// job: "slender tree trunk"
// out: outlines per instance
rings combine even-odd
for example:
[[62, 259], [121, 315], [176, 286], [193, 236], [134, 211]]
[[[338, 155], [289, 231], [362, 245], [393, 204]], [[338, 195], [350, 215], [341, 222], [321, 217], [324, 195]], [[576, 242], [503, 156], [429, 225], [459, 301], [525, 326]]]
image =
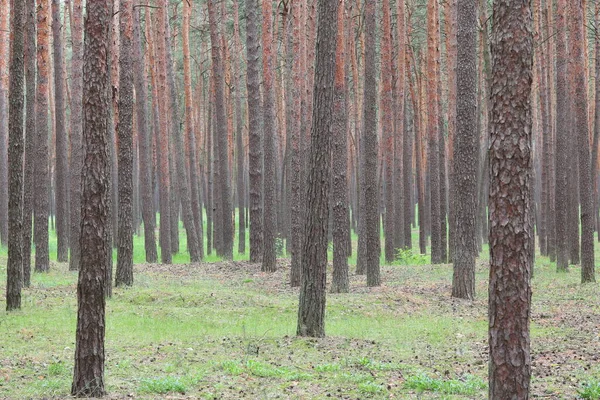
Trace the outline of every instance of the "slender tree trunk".
[[[4, 188], [8, 188], [8, 163], [7, 159], [8, 151], [7, 143], [8, 133], [8, 126], [7, 122], [8, 112], [7, 100], [8, 88], [8, 73], [7, 66], [9, 58], [9, 38], [10, 32], [9, 21], [11, 0], [0, 0], [0, 7], [3, 11], [0, 15], [0, 145], [0, 186]], [[3, 189], [0, 193], [0, 241], [2, 245], [8, 244], [8, 191]]]
[[578, 0], [571, 3], [570, 11], [571, 25], [571, 48], [573, 52], [573, 60], [575, 87], [575, 97], [574, 101], [575, 115], [575, 122], [574, 129], [576, 129], [579, 158], [579, 183], [581, 206], [580, 210], [581, 220], [581, 277], [582, 283], [595, 282], [594, 259], [594, 214], [592, 194], [592, 180], [591, 175], [588, 115], [587, 86], [585, 65], [587, 61], [584, 51], [584, 35], [585, 31], [584, 18], [585, 9], [583, 0]]
[[120, 51], [119, 60], [120, 66], [119, 83], [118, 144], [118, 183], [119, 199], [118, 210], [119, 220], [118, 235], [117, 264], [115, 286], [133, 286], [133, 160], [133, 59], [132, 55], [133, 45], [133, 3], [129, 0], [121, 0], [119, 9], [120, 15], [119, 21], [120, 27]]
[[264, 177], [263, 205], [264, 209], [263, 220], [263, 250], [262, 271], [271, 272], [277, 270], [275, 248], [276, 226], [277, 222], [276, 217], [276, 157], [275, 153], [276, 139], [275, 89], [274, 85], [275, 76], [273, 68], [273, 60], [272, 5], [272, 1], [262, 1], [263, 27], [262, 33], [263, 45], [263, 91], [264, 151], [263, 155]]
[[328, 221], [331, 162], [331, 149], [333, 124], [334, 94], [334, 77], [336, 58], [336, 18], [339, 5], [338, 1], [318, 0], [319, 20], [317, 38], [316, 71], [320, 72], [315, 76], [311, 136], [310, 167], [308, 175], [307, 211], [304, 228], [302, 271], [302, 283], [299, 304], [297, 335], [302, 336], [325, 337], [324, 323], [326, 296], [325, 292], [327, 259], [327, 225]]
[[[592, 169], [591, 173], [592, 185], [594, 189], [594, 213], [596, 213], [598, 209], [600, 200], [599, 195], [600, 194], [598, 182], [598, 158], [600, 135], [600, 35], [595, 35], [595, 101], [594, 106], [595, 110], [594, 117], [594, 126], [592, 150], [591, 161], [592, 159]], [[595, 13], [595, 20], [596, 26], [600, 26], [600, 2], [596, 2]], [[598, 228], [600, 225], [600, 218], [596, 217], [596, 224]], [[600, 229], [597, 229], [599, 239], [600, 241]]]
[[365, 143], [364, 152], [364, 185], [362, 189], [366, 203], [366, 211], [364, 215], [366, 224], [364, 232], [367, 241], [366, 260], [367, 286], [380, 286], [380, 252], [379, 217], [379, 188], [377, 174], [378, 149], [376, 108], [377, 102], [377, 84], [376, 45], [376, 9], [375, 2], [366, 2], [365, 7], [365, 72], [364, 95], [364, 139]]
[[26, 114], [25, 139], [24, 170], [23, 195], [23, 286], [29, 287], [31, 278], [32, 223], [33, 201], [33, 176], [35, 160], [34, 158], [35, 120], [36, 64], [36, 50], [35, 46], [36, 32], [36, 9], [34, 0], [27, 0], [26, 5], [25, 59], [26, 87]]
[[36, 129], [35, 146], [34, 185], [35, 189], [34, 202], [34, 233], [35, 255], [35, 272], [45, 272], [49, 271], [48, 226], [50, 206], [50, 194], [49, 147], [48, 139], [49, 135], [48, 110], [49, 102], [50, 54], [49, 50], [50, 40], [50, 5], [49, 0], [38, 0], [37, 7], [37, 59], [36, 104]]
[[25, 32], [26, 8], [24, 1], [15, 1], [11, 10], [11, 45], [9, 65], [9, 101], [8, 172], [8, 196], [9, 200], [8, 219], [8, 251], [6, 297], [6, 311], [21, 309], [22, 268], [23, 262], [22, 226], [23, 210], [23, 156], [24, 152], [23, 139], [24, 112], [25, 108], [24, 83]]
[[55, 170], [56, 176], [55, 199], [56, 204], [57, 258], [59, 262], [68, 262], [68, 257], [69, 243], [68, 238], [69, 234], [68, 193], [68, 133], [65, 124], [65, 93], [64, 89], [65, 79], [63, 71], [63, 53], [61, 29], [60, 8], [59, 0], [52, 0], [52, 24], [53, 42], [54, 80], [56, 145], [56, 165]]
[[155, 235], [156, 218], [154, 200], [154, 189], [152, 175], [152, 140], [148, 125], [148, 108], [147, 77], [144, 66], [146, 64], [142, 51], [142, 30], [140, 18], [141, 8], [135, 8], [133, 14], [134, 18], [133, 23], [133, 64], [134, 72], [133, 77], [135, 86], [137, 127], [139, 148], [139, 167], [142, 215], [144, 226], [144, 239], [146, 262], [155, 263], [158, 259]]
[[454, 175], [454, 144], [457, 127], [457, 50], [458, 43], [457, 36], [457, 0], [447, 0], [444, 5], [446, 42], [447, 64], [447, 78], [448, 90], [447, 94], [448, 152], [447, 162], [448, 166], [448, 181], [449, 185], [448, 190], [449, 200], [448, 219], [449, 223], [448, 236], [448, 262], [454, 262], [454, 252], [455, 246], [453, 242], [455, 235], [455, 209], [454, 200], [456, 195], [454, 187], [455, 180]]
[[395, 122], [394, 143], [394, 230], [395, 233], [394, 244], [395, 253], [399, 250], [407, 247], [408, 240], [405, 228], [406, 224], [410, 225], [410, 219], [405, 214], [404, 204], [405, 200], [404, 176], [412, 169], [405, 169], [404, 160], [404, 149], [405, 145], [404, 138], [405, 125], [404, 125], [406, 109], [405, 107], [406, 57], [406, 40], [405, 3], [402, 1], [396, 1], [397, 13], [396, 15], [397, 37], [396, 57], [397, 61], [396, 68], [392, 65], [392, 70], [395, 71], [395, 113], [394, 118]]
[[531, 98], [533, 55], [532, 16], [529, 2], [518, 0], [494, 0], [493, 29], [491, 44], [493, 64], [491, 92], [491, 124], [492, 128], [490, 150], [490, 235], [489, 336], [490, 361], [489, 366], [489, 396], [490, 400], [505, 399], [529, 399], [531, 364], [529, 329], [531, 310], [531, 290], [530, 279], [531, 263], [530, 252], [531, 238], [534, 234], [531, 217], [530, 188], [532, 181], [532, 139]]
[[233, 259], [233, 237], [231, 215], [232, 215], [231, 192], [228, 163], [228, 157], [227, 124], [225, 112], [224, 78], [222, 61], [220, 50], [221, 36], [216, 18], [216, 6], [214, 0], [209, 0], [208, 4], [209, 8], [209, 13], [212, 61], [213, 74], [215, 78], [215, 98], [216, 96], [215, 108], [219, 156], [219, 164], [220, 186], [222, 215], [223, 249], [222, 255], [226, 259]]
[[107, 51], [109, 45], [110, 5], [104, 0], [87, 0], [87, 17], [85, 21], [85, 38], [83, 74], [84, 78], [83, 87], [83, 115], [85, 119], [83, 134], [84, 160], [82, 174], [82, 208], [81, 212], [82, 224], [80, 243], [81, 247], [81, 261], [77, 288], [78, 308], [74, 375], [71, 394], [80, 397], [100, 397], [105, 394], [104, 379], [105, 293], [107, 260], [111, 255], [111, 247], [108, 241], [110, 193], [108, 189], [110, 176], [110, 162], [108, 146], [109, 133], [108, 128], [109, 89]]
[[263, 226], [262, 221], [263, 217], [262, 198], [262, 165], [263, 161], [262, 152], [262, 110], [260, 90], [260, 40], [258, 34], [258, 28], [260, 24], [259, 13], [260, 8], [257, 0], [246, 0], [247, 25], [246, 29], [247, 35], [247, 82], [249, 126], [249, 177], [250, 221], [250, 261], [256, 263], [262, 261], [263, 249]]
[[457, 85], [456, 135], [454, 139], [453, 164], [454, 191], [453, 196], [453, 213], [454, 217], [452, 230], [455, 234], [453, 242], [453, 255], [454, 267], [452, 296], [457, 298], [474, 299], [475, 295], [475, 261], [477, 253], [475, 242], [475, 223], [477, 211], [477, 175], [478, 153], [477, 106], [477, 35], [476, 31], [477, 23], [477, 12], [475, 0], [458, 0], [457, 20], [458, 24], [457, 39], [457, 67], [456, 71]]
[[242, 106], [242, 78], [240, 72], [243, 64], [241, 55], [242, 47], [240, 40], [238, 2], [234, 2], [233, 8], [234, 18], [234, 30], [235, 52], [236, 54], [234, 63], [235, 95], [236, 134], [237, 182], [238, 212], [238, 254], [245, 254], [246, 230], [245, 211], [244, 202], [246, 196], [244, 182], [245, 171], [244, 164], [244, 140], [243, 136], [244, 128], [244, 122]]

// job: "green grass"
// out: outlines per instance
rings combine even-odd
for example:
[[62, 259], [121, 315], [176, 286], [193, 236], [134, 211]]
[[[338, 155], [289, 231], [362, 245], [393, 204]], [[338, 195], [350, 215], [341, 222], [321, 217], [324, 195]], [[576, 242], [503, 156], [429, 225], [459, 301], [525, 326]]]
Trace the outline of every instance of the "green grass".
[[427, 391], [436, 392], [444, 394], [473, 396], [477, 394], [487, 387], [486, 383], [480, 378], [468, 374], [461, 379], [442, 379], [430, 377], [428, 374], [420, 373], [419, 374], [410, 376], [406, 380], [404, 386], [408, 389], [414, 389], [421, 392]]
[[186, 385], [181, 382], [179, 378], [167, 377], [163, 377], [161, 378], [145, 379], [141, 381], [139, 391], [139, 393], [145, 394], [150, 393], [161, 394], [176, 393], [185, 394], [187, 390]]
[[583, 399], [588, 400], [596, 400], [600, 399], [600, 380], [594, 380], [586, 382], [578, 391], [578, 395]]

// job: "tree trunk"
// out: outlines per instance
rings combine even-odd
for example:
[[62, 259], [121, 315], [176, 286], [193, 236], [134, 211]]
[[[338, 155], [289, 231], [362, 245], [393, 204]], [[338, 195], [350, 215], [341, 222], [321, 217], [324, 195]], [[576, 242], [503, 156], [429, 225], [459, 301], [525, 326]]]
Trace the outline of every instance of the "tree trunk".
[[83, 135], [84, 159], [82, 174], [82, 208], [81, 212], [82, 224], [80, 243], [81, 247], [81, 261], [77, 289], [78, 307], [74, 374], [71, 394], [78, 397], [100, 397], [105, 394], [104, 381], [105, 292], [106, 274], [111, 247], [107, 241], [110, 225], [108, 208], [110, 200], [109, 196], [110, 162], [108, 147], [108, 125], [109, 91], [108, 68], [106, 55], [109, 44], [110, 6], [105, 0], [87, 0], [87, 17], [85, 21], [85, 37], [83, 75], [83, 96], [86, 100], [83, 105], [84, 126]]
[[452, 245], [454, 266], [452, 296], [457, 298], [474, 299], [475, 295], [475, 261], [477, 253], [475, 243], [475, 224], [477, 209], [477, 170], [479, 146], [477, 124], [477, 32], [477, 10], [475, 1], [469, 0], [458, 0], [457, 20], [458, 24], [457, 39], [457, 67], [456, 71], [457, 83], [456, 135], [454, 139], [453, 164], [453, 218], [451, 230], [454, 234]]
[[222, 218], [221, 223], [222, 227], [223, 245], [222, 254], [225, 259], [233, 259], [233, 237], [231, 216], [232, 212], [230, 179], [229, 178], [228, 158], [227, 117], [225, 111], [224, 76], [224, 72], [220, 50], [221, 38], [216, 17], [215, 0], [209, 0], [208, 4], [209, 12], [209, 21], [210, 28], [213, 77], [215, 77], [215, 110], [219, 155], [219, 176], [220, 180], [219, 184], [221, 197]]
[[[0, 145], [0, 183], [0, 187], [8, 188], [8, 174], [7, 147], [8, 127], [7, 123], [8, 111], [7, 103], [8, 85], [8, 77], [7, 62], [9, 59], [9, 39], [10, 31], [9, 26], [10, 6], [13, 1], [7, 0], [0, 0], [0, 7], [3, 11], [0, 15]], [[8, 244], [8, 191], [3, 189], [0, 193], [0, 241], [2, 245]]]
[[246, 171], [244, 167], [245, 163], [244, 142], [243, 134], [244, 130], [244, 122], [242, 106], [242, 88], [241, 84], [242, 80], [241, 74], [242, 64], [242, 47], [240, 39], [238, 2], [234, 2], [234, 35], [235, 47], [234, 76], [235, 82], [234, 86], [235, 90], [236, 140], [237, 176], [238, 218], [238, 254], [245, 254], [246, 231], [245, 210], [244, 202], [246, 197], [245, 190], [244, 179]]
[[48, 141], [49, 133], [48, 112], [49, 100], [50, 56], [49, 47], [50, 41], [50, 4], [48, 0], [39, 0], [37, 6], [37, 59], [36, 104], [36, 129], [35, 146], [34, 185], [35, 189], [34, 202], [34, 233], [35, 255], [35, 272], [45, 272], [49, 271], [48, 226], [50, 206], [50, 194], [49, 145]]
[[35, 75], [36, 53], [35, 43], [36, 33], [36, 9], [34, 0], [27, 0], [26, 4], [25, 61], [26, 85], [26, 115], [25, 140], [24, 176], [23, 189], [23, 286], [29, 287], [31, 278], [32, 222], [33, 200], [33, 176], [35, 160], [34, 158], [35, 120], [35, 105], [36, 79]]
[[489, 222], [490, 227], [489, 346], [490, 353], [489, 376], [489, 398], [493, 400], [500, 399], [529, 399], [531, 365], [529, 327], [531, 299], [530, 275], [531, 267], [530, 248], [532, 235], [530, 193], [532, 166], [532, 141], [531, 96], [533, 53], [532, 18], [530, 3], [519, 0], [494, 0], [493, 31], [491, 43], [493, 65], [491, 93], [491, 120]]
[[262, 198], [262, 164], [263, 156], [261, 120], [262, 116], [262, 110], [260, 88], [260, 40], [258, 36], [258, 29], [260, 24], [258, 0], [246, 0], [247, 44], [247, 82], [249, 126], [249, 177], [250, 219], [250, 261], [255, 263], [261, 262], [263, 253], [263, 226], [262, 221], [263, 217]]
[[574, 129], [576, 129], [579, 157], [579, 185], [581, 205], [580, 211], [581, 219], [581, 277], [582, 283], [595, 282], [594, 259], [594, 215], [592, 195], [592, 178], [590, 162], [589, 141], [588, 110], [586, 72], [586, 56], [584, 52], [584, 35], [585, 31], [583, 15], [585, 11], [583, 0], [572, 2], [569, 14], [571, 21], [571, 36], [570, 45], [573, 52], [573, 63], [575, 86], [575, 96], [574, 100], [575, 120]]
[[445, 19], [447, 63], [447, 78], [448, 90], [447, 94], [448, 148], [448, 153], [447, 162], [448, 166], [449, 200], [448, 219], [449, 223], [448, 236], [448, 262], [454, 262], [454, 253], [455, 246], [453, 242], [455, 235], [455, 212], [454, 199], [456, 195], [454, 190], [454, 142], [456, 134], [457, 125], [457, 48], [458, 44], [457, 37], [457, 0], [447, 0], [444, 5]]
[[264, 149], [263, 158], [264, 176], [263, 205], [264, 209], [263, 220], [263, 257], [261, 270], [267, 272], [273, 272], [277, 269], [275, 248], [276, 226], [277, 222], [276, 217], [276, 156], [275, 151], [276, 141], [275, 86], [275, 76], [273, 68], [273, 60], [272, 1], [262, 1], [263, 27], [262, 33], [263, 45], [263, 115]]
[[330, 176], [331, 168], [331, 149], [333, 124], [334, 92], [334, 77], [336, 58], [336, 21], [338, 1], [318, 0], [318, 14], [319, 18], [317, 38], [317, 49], [315, 70], [320, 72], [315, 76], [313, 96], [313, 113], [311, 134], [310, 167], [308, 174], [307, 211], [304, 228], [302, 271], [302, 285], [300, 293], [297, 332], [298, 336], [325, 337], [324, 325], [326, 294], [325, 295], [327, 259], [327, 228], [329, 209]]
[[54, 78], [54, 94], [56, 142], [56, 165], [55, 169], [56, 179], [55, 193], [56, 213], [57, 255], [58, 262], [68, 262], [69, 238], [68, 189], [68, 133], [65, 124], [65, 102], [64, 89], [65, 79], [63, 71], [63, 53], [60, 12], [60, 4], [59, 0], [52, 0], [52, 22], [53, 44]]
[[132, 56], [133, 44], [133, 23], [132, 19], [133, 7], [131, 0], [121, 0], [119, 9], [120, 15], [119, 21], [120, 27], [119, 84], [118, 127], [118, 186], [119, 198], [118, 211], [119, 218], [118, 235], [117, 264], [115, 286], [133, 286], [133, 160], [133, 60]]
[[23, 204], [22, 192], [23, 188], [23, 160], [24, 148], [23, 144], [24, 92], [24, 82], [25, 30], [26, 10], [24, 1], [15, 1], [11, 10], [11, 45], [9, 67], [9, 97], [8, 176], [8, 196], [9, 200], [8, 219], [8, 251], [6, 297], [6, 311], [21, 309], [22, 268], [23, 260], [22, 230]]

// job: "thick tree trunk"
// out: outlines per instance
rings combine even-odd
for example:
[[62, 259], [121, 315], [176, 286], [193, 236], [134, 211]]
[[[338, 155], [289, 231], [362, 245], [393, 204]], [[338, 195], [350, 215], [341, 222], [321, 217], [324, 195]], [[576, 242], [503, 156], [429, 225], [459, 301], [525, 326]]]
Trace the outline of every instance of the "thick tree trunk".
[[455, 234], [452, 241], [454, 267], [452, 297], [471, 299], [475, 298], [475, 261], [477, 253], [475, 243], [475, 224], [477, 209], [477, 170], [479, 146], [477, 124], [477, 35], [476, 31], [477, 23], [477, 12], [475, 0], [458, 0], [457, 20], [458, 24], [457, 41], [458, 45], [456, 77], [457, 86], [456, 135], [454, 139], [453, 164], [453, 218], [451, 231]]
[[261, 120], [262, 116], [262, 107], [260, 89], [260, 40], [257, 32], [260, 24], [258, 0], [246, 0], [247, 25], [246, 29], [247, 35], [247, 82], [249, 126], [249, 172], [250, 226], [250, 261], [256, 263], [262, 261], [263, 249], [263, 226], [262, 222], [263, 216], [262, 198], [263, 156]]
[[131, 0], [120, 0], [120, 16], [119, 20], [120, 28], [120, 52], [119, 61], [120, 65], [119, 84], [118, 143], [118, 186], [119, 196], [118, 213], [119, 217], [117, 259], [117, 265], [115, 282], [116, 286], [133, 286], [133, 160], [133, 60], [132, 56], [133, 44], [133, 23], [132, 19], [133, 7]]
[[106, 55], [109, 44], [110, 6], [105, 0], [87, 0], [87, 17], [85, 21], [85, 40], [83, 74], [83, 96], [86, 100], [83, 106], [83, 115], [85, 119], [83, 135], [84, 159], [82, 174], [82, 226], [80, 242], [81, 248], [81, 261], [77, 288], [78, 308], [74, 375], [71, 394], [78, 397], [100, 397], [105, 394], [104, 381], [105, 291], [108, 260], [111, 247], [107, 241], [110, 225], [108, 208], [110, 200], [108, 190], [110, 175], [110, 161], [108, 149], [108, 124], [109, 92], [108, 67]]
[[264, 177], [263, 205], [264, 209], [263, 220], [263, 250], [262, 271], [273, 272], [277, 269], [275, 248], [276, 226], [277, 222], [276, 217], [276, 156], [275, 151], [276, 141], [275, 86], [275, 76], [273, 66], [273, 60], [272, 1], [263, 1], [263, 28], [262, 32], [263, 48], [263, 113], [264, 151], [263, 155]]
[[302, 271], [302, 284], [300, 293], [297, 332], [298, 336], [325, 337], [324, 321], [326, 296], [325, 292], [327, 260], [327, 228], [329, 209], [330, 176], [331, 168], [331, 150], [333, 123], [335, 57], [336, 51], [336, 19], [339, 1], [319, 0], [318, 5], [319, 20], [317, 38], [316, 71], [320, 71], [315, 77], [311, 136], [310, 167], [308, 174], [307, 211], [304, 228]]
[[152, 175], [152, 139], [148, 124], [148, 109], [147, 78], [144, 67], [146, 63], [142, 51], [142, 30], [140, 18], [141, 8], [135, 8], [134, 12], [133, 31], [133, 64], [134, 72], [133, 76], [135, 88], [136, 102], [136, 116], [139, 150], [140, 197], [144, 230], [145, 260], [149, 263], [156, 263], [158, 258], [155, 235], [156, 218], [154, 200], [154, 189]]
[[24, 152], [23, 133], [25, 102], [24, 89], [25, 23], [26, 19], [26, 9], [24, 1], [15, 1], [11, 10], [11, 45], [9, 67], [9, 97], [8, 175], [8, 196], [9, 200], [8, 219], [8, 251], [6, 297], [6, 311], [21, 309], [22, 268], [23, 262], [23, 246], [22, 242], [23, 234], [22, 230], [23, 204], [22, 192], [23, 188], [23, 156]]
[[220, 221], [222, 228], [223, 243], [222, 256], [226, 259], [233, 259], [233, 227], [231, 219], [232, 213], [232, 205], [231, 192], [228, 163], [227, 117], [225, 113], [224, 72], [220, 51], [221, 37], [216, 17], [215, 0], [209, 0], [208, 4], [209, 12], [213, 77], [215, 77], [215, 110], [219, 155], [219, 176], [220, 180], [219, 185], [221, 197], [222, 220]]
[[24, 168], [23, 197], [23, 286], [29, 287], [31, 278], [32, 223], [33, 201], [33, 176], [35, 160], [34, 158], [35, 120], [35, 109], [36, 75], [36, 50], [35, 46], [36, 32], [36, 9], [34, 0], [27, 0], [26, 5], [25, 62], [26, 84], [26, 114]]
[[34, 233], [35, 255], [35, 272], [47, 272], [49, 269], [48, 228], [50, 205], [49, 145], [48, 140], [49, 134], [48, 111], [49, 102], [50, 54], [49, 50], [50, 40], [50, 4], [48, 0], [39, 0], [37, 6], [37, 59], [36, 104], [36, 129], [35, 146], [34, 185], [35, 189], [34, 202]]
[[532, 181], [532, 141], [531, 96], [533, 53], [532, 16], [529, 3], [518, 0], [494, 0], [492, 45], [493, 73], [491, 92], [492, 96], [490, 162], [490, 236], [489, 335], [490, 362], [489, 367], [489, 398], [493, 400], [504, 399], [529, 399], [531, 364], [529, 329], [531, 310], [531, 292], [530, 279], [531, 263], [530, 252], [531, 238], [534, 234], [531, 217], [530, 188]]
[[52, 22], [53, 44], [54, 78], [54, 94], [56, 142], [56, 164], [55, 168], [56, 180], [55, 192], [56, 212], [57, 258], [59, 262], [68, 262], [69, 240], [69, 221], [68, 204], [69, 198], [68, 193], [68, 134], [65, 122], [66, 118], [65, 111], [65, 80], [63, 68], [63, 50], [61, 29], [60, 8], [60, 4], [59, 0], [52, 0]]

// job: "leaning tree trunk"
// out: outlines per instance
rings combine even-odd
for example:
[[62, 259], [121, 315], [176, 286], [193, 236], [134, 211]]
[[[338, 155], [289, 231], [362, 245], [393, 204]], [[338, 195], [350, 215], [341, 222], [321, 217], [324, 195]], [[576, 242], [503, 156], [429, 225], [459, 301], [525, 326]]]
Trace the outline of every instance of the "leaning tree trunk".
[[324, 325], [326, 294], [325, 295], [328, 244], [327, 231], [329, 204], [331, 161], [331, 148], [333, 123], [334, 89], [334, 75], [336, 55], [336, 19], [338, 7], [338, 1], [318, 0], [319, 21], [318, 26], [316, 63], [315, 70], [320, 72], [315, 76], [313, 96], [313, 110], [309, 169], [307, 183], [307, 210], [304, 228], [302, 271], [302, 284], [300, 293], [297, 332], [298, 336], [325, 337]]
[[110, 283], [106, 281], [106, 270], [111, 251], [108, 232], [110, 228], [109, 213], [110, 195], [109, 191], [110, 163], [108, 144], [108, 123], [109, 91], [108, 68], [106, 55], [109, 44], [110, 6], [105, 0], [87, 0], [87, 17], [85, 21], [85, 37], [83, 75], [83, 96], [86, 100], [83, 106], [84, 126], [83, 136], [84, 150], [84, 160], [82, 174], [82, 226], [80, 242], [81, 248], [81, 261], [77, 288], [78, 306], [74, 373], [71, 394], [80, 397], [100, 397], [105, 394], [104, 381], [104, 370], [105, 352], [104, 348], [105, 324], [105, 286]]
[[489, 221], [490, 271], [489, 298], [489, 396], [490, 400], [511, 399], [529, 399], [531, 364], [529, 328], [531, 311], [531, 263], [530, 252], [531, 238], [534, 234], [531, 217], [530, 188], [532, 184], [532, 135], [531, 97], [533, 52], [532, 19], [530, 3], [522, 0], [494, 0], [494, 6], [491, 45], [493, 65], [491, 88], [491, 117]]
[[8, 222], [8, 251], [6, 297], [6, 311], [21, 309], [22, 266], [23, 262], [22, 249], [22, 222], [23, 204], [22, 200], [23, 178], [23, 158], [24, 148], [23, 143], [24, 91], [25, 19], [25, 1], [15, 1], [11, 10], [11, 46], [9, 68], [9, 108], [8, 167], [8, 195], [9, 199]]

